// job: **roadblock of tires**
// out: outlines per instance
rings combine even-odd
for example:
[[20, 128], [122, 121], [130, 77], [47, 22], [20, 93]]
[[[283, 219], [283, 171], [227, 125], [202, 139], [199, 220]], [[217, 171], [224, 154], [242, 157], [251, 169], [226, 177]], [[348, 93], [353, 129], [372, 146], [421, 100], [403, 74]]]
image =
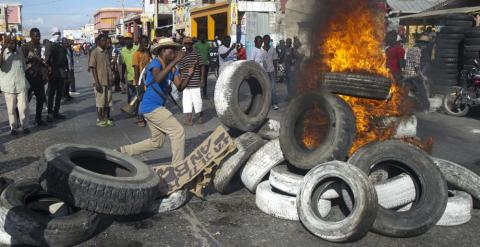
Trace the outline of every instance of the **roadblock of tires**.
[[[480, 177], [462, 166], [445, 160], [433, 158], [417, 147], [400, 140], [406, 137], [415, 137], [417, 120], [413, 117], [400, 123], [393, 140], [368, 144], [349, 157], [348, 152], [352, 145], [355, 134], [355, 117], [349, 106], [339, 97], [329, 92], [313, 91], [292, 100], [283, 115], [279, 125], [275, 123], [277, 133], [264, 140], [258, 131], [274, 124], [267, 118], [271, 94], [268, 80], [254, 62], [243, 61], [235, 63], [226, 69], [217, 83], [215, 94], [217, 114], [224, 125], [241, 134], [236, 140], [238, 151], [225, 160], [216, 173], [221, 175], [214, 178], [214, 187], [221, 193], [228, 192], [227, 188], [237, 176], [249, 191], [256, 194], [256, 205], [262, 211], [274, 217], [301, 222], [308, 231], [325, 240], [335, 242], [349, 242], [361, 239], [370, 231], [386, 236], [403, 238], [421, 235], [436, 225], [447, 226], [463, 224], [470, 220], [474, 202], [480, 198]], [[351, 75], [329, 74], [326, 79], [330, 86], [327, 91], [348, 90], [349, 94], [372, 98], [385, 98], [388, 91], [381, 89], [386, 83], [382, 80]], [[326, 117], [327, 131], [319, 147], [308, 149], [298, 143], [296, 127], [302, 114], [314, 104], [318, 104]], [[242, 80], [246, 80], [253, 88], [252, 93], [256, 94], [245, 112], [240, 111], [237, 95]], [[350, 89], [363, 85], [356, 80], [376, 81], [374, 94], [368, 94], [368, 90], [356, 92]], [[348, 78], [340, 87], [332, 86], [338, 78]], [[398, 121], [398, 119], [385, 119], [385, 121]]]
[[0, 186], [3, 190], [0, 196], [0, 243], [8, 245], [53, 246], [71, 246], [79, 244], [89, 239], [99, 232], [100, 222], [107, 221], [113, 216], [126, 216], [144, 213], [150, 214], [166, 212], [176, 209], [187, 203], [191, 196], [189, 192], [185, 190], [177, 191], [165, 198], [158, 195], [160, 178], [149, 166], [140, 161], [115, 151], [99, 147], [71, 144], [57, 144], [46, 148], [40, 162], [38, 178], [15, 181], [8, 184], [0, 181]]

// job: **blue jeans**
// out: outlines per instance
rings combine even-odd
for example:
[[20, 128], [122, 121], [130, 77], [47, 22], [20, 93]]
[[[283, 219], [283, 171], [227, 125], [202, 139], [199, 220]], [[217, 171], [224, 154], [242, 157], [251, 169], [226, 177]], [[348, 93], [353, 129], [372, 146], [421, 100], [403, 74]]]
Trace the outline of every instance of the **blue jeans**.
[[128, 87], [127, 85], [127, 95], [128, 103], [130, 103], [133, 98], [136, 94], [136, 86], [131, 84], [133, 84], [133, 82], [129, 81], [127, 83]]
[[268, 72], [268, 76], [271, 82], [272, 88], [272, 104], [275, 105], [279, 102], [277, 101], [276, 88], [276, 79], [275, 72]]

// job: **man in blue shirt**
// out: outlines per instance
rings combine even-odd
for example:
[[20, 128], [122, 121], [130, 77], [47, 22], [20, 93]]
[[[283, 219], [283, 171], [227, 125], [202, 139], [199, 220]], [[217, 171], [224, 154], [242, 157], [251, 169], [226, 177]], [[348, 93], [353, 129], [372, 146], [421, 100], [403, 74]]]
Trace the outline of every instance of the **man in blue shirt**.
[[172, 152], [172, 165], [180, 164], [184, 158], [184, 152], [185, 136], [183, 127], [165, 106], [166, 101], [169, 100], [169, 94], [172, 84], [180, 91], [186, 88], [188, 82], [194, 71], [194, 67], [188, 68], [186, 79], [175, 70], [175, 65], [178, 64], [185, 55], [185, 51], [175, 51], [181, 46], [169, 38], [162, 38], [152, 49], [152, 54], [157, 57], [146, 67], [146, 90], [138, 112], [144, 116], [152, 135], [150, 139], [131, 145], [124, 146], [120, 148], [121, 152], [132, 156], [155, 150], [162, 147], [166, 136], [170, 137]]

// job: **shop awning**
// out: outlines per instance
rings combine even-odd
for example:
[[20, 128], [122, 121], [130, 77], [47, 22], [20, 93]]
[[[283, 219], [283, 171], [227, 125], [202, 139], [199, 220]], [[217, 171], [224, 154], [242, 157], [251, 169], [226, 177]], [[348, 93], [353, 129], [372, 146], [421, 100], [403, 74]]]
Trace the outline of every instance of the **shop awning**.
[[473, 14], [480, 13], [480, 6], [476, 6], [474, 7], [468, 7], [448, 9], [429, 11], [424, 12], [416, 14], [400, 17], [400, 24], [403, 25], [441, 25], [445, 15], [452, 14]]
[[391, 8], [393, 12], [406, 13], [418, 13], [426, 10], [443, 2], [445, 2], [445, 0], [387, 0], [387, 5]]

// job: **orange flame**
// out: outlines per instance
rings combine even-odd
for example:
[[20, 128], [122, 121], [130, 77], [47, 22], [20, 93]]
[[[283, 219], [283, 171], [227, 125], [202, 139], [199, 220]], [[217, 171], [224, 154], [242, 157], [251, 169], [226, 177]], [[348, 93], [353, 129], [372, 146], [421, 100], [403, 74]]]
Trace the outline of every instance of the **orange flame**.
[[[383, 15], [369, 8], [368, 1], [356, 1], [355, 8], [347, 12], [338, 14], [331, 20], [327, 31], [321, 34], [323, 41], [319, 43], [321, 58], [311, 61], [307, 68], [308, 71], [318, 71], [343, 72], [374, 75], [387, 77], [393, 79], [386, 66], [386, 57], [382, 43], [385, 36], [385, 27]], [[410, 115], [414, 105], [408, 102], [408, 89], [401, 88], [394, 84], [390, 90], [391, 98], [383, 101], [340, 95], [351, 107], [356, 117], [357, 132], [354, 143], [350, 151], [350, 155], [363, 146], [371, 142], [389, 140], [395, 133], [397, 123], [392, 123], [388, 126], [378, 127], [378, 123], [387, 117], [400, 117]], [[320, 75], [316, 73], [310, 73], [308, 78], [299, 88], [300, 92], [305, 92], [315, 87]], [[305, 127], [304, 144], [314, 144], [312, 137], [315, 133], [312, 128]]]

